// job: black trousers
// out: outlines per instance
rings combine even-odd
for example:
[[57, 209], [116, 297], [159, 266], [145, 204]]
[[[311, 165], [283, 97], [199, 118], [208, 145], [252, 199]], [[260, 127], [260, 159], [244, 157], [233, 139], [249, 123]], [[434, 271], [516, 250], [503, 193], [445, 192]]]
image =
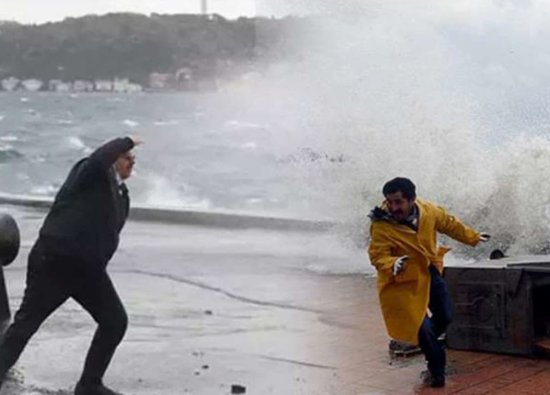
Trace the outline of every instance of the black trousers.
[[116, 349], [125, 334], [128, 320], [126, 312], [114, 287], [106, 271], [100, 266], [93, 267], [88, 263], [49, 253], [38, 241], [30, 252], [27, 271], [26, 287], [21, 305], [14, 318], [13, 322], [6, 331], [0, 344], [0, 380], [4, 377], [7, 371], [15, 364], [31, 337], [50, 314], [65, 302], [68, 298], [72, 298], [77, 302], [91, 315], [98, 325], [86, 358], [81, 381], [88, 383], [97, 383], [101, 381]]
[[452, 302], [445, 282], [441, 275], [435, 267], [431, 265], [429, 268], [431, 277], [431, 282], [429, 308], [432, 313], [431, 317], [426, 316], [419, 330], [419, 345], [425, 356], [428, 363], [428, 369], [433, 376], [440, 376], [445, 375], [446, 357], [443, 345], [437, 340], [445, 331], [447, 327], [452, 321], [453, 311]]

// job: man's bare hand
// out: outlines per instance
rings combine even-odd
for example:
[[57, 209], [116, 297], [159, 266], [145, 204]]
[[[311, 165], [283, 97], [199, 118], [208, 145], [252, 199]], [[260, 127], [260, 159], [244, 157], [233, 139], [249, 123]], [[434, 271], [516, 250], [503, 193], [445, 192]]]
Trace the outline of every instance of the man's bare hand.
[[487, 242], [489, 241], [491, 236], [489, 234], [485, 233], [481, 233], [480, 236], [480, 241], [483, 242]]
[[143, 139], [141, 137], [133, 135], [134, 136], [128, 136], [133, 142], [135, 147], [143, 143]]

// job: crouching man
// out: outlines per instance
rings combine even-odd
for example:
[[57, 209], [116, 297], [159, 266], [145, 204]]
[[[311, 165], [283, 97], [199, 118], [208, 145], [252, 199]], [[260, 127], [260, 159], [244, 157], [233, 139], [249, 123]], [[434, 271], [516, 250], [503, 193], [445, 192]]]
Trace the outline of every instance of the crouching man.
[[415, 345], [419, 345], [426, 358], [429, 372], [428, 382], [431, 387], [441, 387], [445, 385], [446, 358], [444, 349], [438, 340], [452, 319], [452, 303], [442, 276], [444, 255], [450, 248], [437, 245], [437, 232], [442, 233], [463, 243], [474, 246], [481, 241], [487, 241], [490, 236], [476, 231], [467, 226], [435, 204], [416, 198], [416, 188], [413, 182], [406, 178], [396, 178], [384, 184], [383, 193], [385, 200], [381, 207], [377, 207], [368, 215], [371, 219], [369, 253], [371, 263], [378, 269], [377, 284], [381, 308], [390, 338]]

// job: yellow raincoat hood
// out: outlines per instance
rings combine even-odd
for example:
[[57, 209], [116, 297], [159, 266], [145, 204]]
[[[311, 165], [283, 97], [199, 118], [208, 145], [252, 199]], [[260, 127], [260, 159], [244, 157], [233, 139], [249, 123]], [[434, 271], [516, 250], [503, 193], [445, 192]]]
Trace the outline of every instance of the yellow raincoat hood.
[[[381, 307], [388, 333], [392, 339], [404, 341], [413, 344], [418, 344], [418, 332], [422, 322], [427, 313], [429, 298], [430, 282], [429, 265], [434, 264], [442, 273], [443, 267], [443, 257], [451, 248], [437, 245], [437, 231], [466, 244], [474, 246], [480, 241], [480, 234], [434, 204], [420, 199], [415, 199], [419, 212], [418, 231], [392, 220], [384, 205], [380, 208], [373, 210], [372, 221], [370, 231], [371, 239], [368, 250], [371, 262], [378, 271], [377, 285]], [[395, 259], [405, 255], [410, 256], [404, 270], [395, 276], [391, 273]]]

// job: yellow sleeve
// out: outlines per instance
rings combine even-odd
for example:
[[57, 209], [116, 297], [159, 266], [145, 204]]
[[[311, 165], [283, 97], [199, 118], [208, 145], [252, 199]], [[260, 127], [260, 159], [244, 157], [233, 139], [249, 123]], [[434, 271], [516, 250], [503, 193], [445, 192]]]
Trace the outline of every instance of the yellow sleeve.
[[441, 233], [445, 234], [454, 239], [468, 245], [475, 246], [480, 240], [480, 233], [464, 224], [456, 217], [446, 212], [446, 210], [440, 207], [436, 207], [436, 230]]
[[392, 256], [391, 250], [392, 244], [388, 237], [378, 227], [371, 225], [370, 231], [371, 239], [369, 244], [368, 251], [371, 263], [376, 268], [378, 272], [383, 272], [388, 275], [391, 275], [392, 269], [396, 259], [399, 257], [395, 256]]

